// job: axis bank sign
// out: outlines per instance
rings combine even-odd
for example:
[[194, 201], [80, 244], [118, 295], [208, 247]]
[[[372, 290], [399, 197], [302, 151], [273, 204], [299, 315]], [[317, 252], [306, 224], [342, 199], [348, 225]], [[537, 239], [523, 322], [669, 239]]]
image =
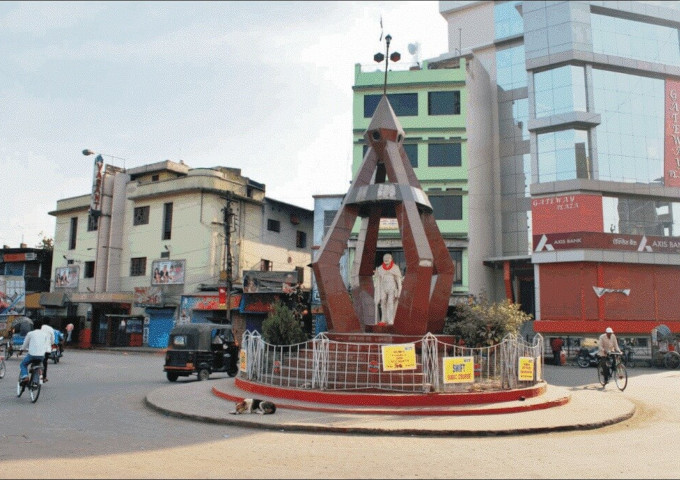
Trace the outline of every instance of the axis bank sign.
[[680, 92], [680, 81], [666, 79], [665, 125], [665, 142], [664, 165], [664, 185], [674, 187], [680, 187], [680, 106], [679, 102]]
[[666, 237], [612, 234], [600, 232], [570, 232], [568, 233], [538, 234], [533, 236], [534, 252], [579, 249], [592, 249], [625, 251], [649, 253], [669, 253], [680, 254], [680, 237]]

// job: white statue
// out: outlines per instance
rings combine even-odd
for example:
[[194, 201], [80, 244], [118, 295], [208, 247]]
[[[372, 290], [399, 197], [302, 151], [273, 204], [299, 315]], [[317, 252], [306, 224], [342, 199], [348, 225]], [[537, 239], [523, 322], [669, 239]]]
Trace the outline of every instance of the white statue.
[[374, 300], [376, 307], [376, 321], [378, 324], [378, 306], [380, 304], [381, 314], [379, 323], [384, 323], [390, 325], [394, 323], [396, 308], [402, 285], [402, 277], [400, 269], [398, 265], [394, 263], [391, 253], [383, 255], [383, 264], [375, 269], [374, 282], [375, 289]]

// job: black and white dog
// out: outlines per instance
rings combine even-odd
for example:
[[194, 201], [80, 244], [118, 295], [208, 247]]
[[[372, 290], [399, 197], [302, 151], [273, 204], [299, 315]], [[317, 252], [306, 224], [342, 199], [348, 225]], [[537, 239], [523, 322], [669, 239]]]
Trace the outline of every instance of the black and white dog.
[[247, 398], [239, 402], [236, 402], [234, 411], [230, 412], [232, 414], [243, 414], [247, 413], [268, 414], [272, 414], [276, 412], [276, 406], [273, 402], [264, 400], [249, 398]]

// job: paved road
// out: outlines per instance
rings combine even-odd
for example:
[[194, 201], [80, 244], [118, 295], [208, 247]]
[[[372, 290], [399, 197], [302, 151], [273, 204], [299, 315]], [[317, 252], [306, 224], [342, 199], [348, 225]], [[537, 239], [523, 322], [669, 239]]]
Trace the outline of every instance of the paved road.
[[[451, 438], [393, 437], [274, 432], [210, 425], [165, 417], [143, 407], [144, 393], [167, 384], [161, 371], [162, 356], [69, 351], [60, 365], [50, 366], [50, 380], [36, 406], [14, 394], [13, 372], [19, 368], [15, 360], [10, 360], [8, 377], [0, 381], [0, 409], [3, 445], [0, 449], [0, 469], [7, 478], [218, 478], [481, 478], [680, 478], [680, 464], [672, 442], [680, 430], [680, 403], [678, 399], [680, 372], [642, 368], [633, 370], [627, 390], [622, 393], [609, 386], [601, 395], [624, 395], [636, 404], [639, 410], [630, 421], [596, 430], [511, 437]], [[595, 369], [546, 366], [545, 375], [549, 383], [576, 389], [595, 389]]]

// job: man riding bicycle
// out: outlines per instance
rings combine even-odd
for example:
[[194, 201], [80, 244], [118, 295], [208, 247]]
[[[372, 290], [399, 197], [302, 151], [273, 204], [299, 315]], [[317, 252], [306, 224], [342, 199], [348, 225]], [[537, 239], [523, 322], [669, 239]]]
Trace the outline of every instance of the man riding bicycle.
[[47, 340], [46, 334], [41, 328], [37, 321], [34, 325], [34, 330], [30, 331], [26, 336], [23, 344], [21, 348], [22, 351], [27, 351], [27, 353], [20, 365], [20, 382], [27, 381], [28, 379], [28, 366], [32, 360], [43, 361], [45, 353], [45, 347]]
[[611, 327], [607, 327], [604, 334], [599, 337], [598, 346], [599, 366], [604, 376], [604, 384], [606, 385], [609, 380], [610, 370], [607, 364], [608, 355], [614, 352], [621, 353], [616, 336], [615, 336]]

